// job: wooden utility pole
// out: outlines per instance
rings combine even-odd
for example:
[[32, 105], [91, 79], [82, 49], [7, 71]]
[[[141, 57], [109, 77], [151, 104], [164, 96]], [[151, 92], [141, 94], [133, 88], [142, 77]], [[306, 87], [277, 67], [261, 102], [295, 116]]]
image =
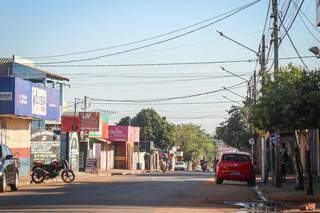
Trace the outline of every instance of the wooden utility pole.
[[[278, 4], [277, 0], [272, 0], [272, 6], [273, 30], [272, 34], [274, 47], [274, 74], [276, 78], [279, 68], [279, 50], [278, 25]], [[276, 140], [275, 149], [275, 170], [274, 168], [275, 174], [275, 186], [277, 187], [281, 187], [280, 170], [281, 163], [280, 148], [280, 141]], [[279, 130], [278, 129], [275, 133], [280, 134]]]

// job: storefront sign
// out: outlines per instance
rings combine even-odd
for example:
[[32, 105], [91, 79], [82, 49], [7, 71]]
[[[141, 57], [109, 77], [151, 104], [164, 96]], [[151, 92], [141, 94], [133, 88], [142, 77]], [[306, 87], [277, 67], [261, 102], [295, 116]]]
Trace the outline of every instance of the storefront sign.
[[139, 141], [140, 133], [140, 129], [139, 127], [125, 126], [109, 126], [109, 141], [113, 142], [118, 141], [128, 141], [137, 142]]
[[78, 171], [79, 169], [79, 146], [78, 133], [76, 132], [73, 132], [69, 133], [69, 161], [70, 165], [73, 170]]
[[12, 101], [12, 92], [0, 92], [0, 100], [3, 101]]
[[80, 117], [76, 116], [62, 116], [61, 119], [61, 131], [64, 132], [79, 132], [80, 130], [81, 122]]
[[47, 105], [46, 100], [47, 102], [47, 93], [45, 89], [41, 89], [36, 87], [32, 87], [32, 93], [31, 98], [32, 106], [32, 114], [45, 116], [47, 111], [46, 109]]
[[80, 112], [79, 114], [81, 121], [81, 128], [79, 129], [86, 131], [99, 131], [100, 115], [100, 113], [98, 112]]
[[59, 159], [60, 157], [60, 136], [61, 135], [56, 132], [50, 131], [40, 131], [33, 133], [31, 136], [31, 161], [37, 160], [41, 160], [46, 162], [47, 163], [51, 162], [54, 159]]
[[20, 116], [34, 117], [35, 118], [50, 120], [60, 120], [60, 90], [56, 88], [45, 88], [42, 84], [38, 84], [15, 77], [0, 77], [0, 93], [3, 95], [0, 95], [0, 114], [8, 114]]

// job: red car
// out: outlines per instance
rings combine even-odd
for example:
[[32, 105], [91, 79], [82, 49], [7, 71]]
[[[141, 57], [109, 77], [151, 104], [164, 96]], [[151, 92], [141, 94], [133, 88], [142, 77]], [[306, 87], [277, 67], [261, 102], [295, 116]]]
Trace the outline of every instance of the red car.
[[254, 165], [253, 164], [249, 153], [241, 152], [226, 152], [221, 154], [221, 156], [216, 168], [216, 182], [217, 184], [221, 184], [224, 180], [239, 181], [246, 181], [250, 186], [254, 186], [256, 182], [255, 179]]

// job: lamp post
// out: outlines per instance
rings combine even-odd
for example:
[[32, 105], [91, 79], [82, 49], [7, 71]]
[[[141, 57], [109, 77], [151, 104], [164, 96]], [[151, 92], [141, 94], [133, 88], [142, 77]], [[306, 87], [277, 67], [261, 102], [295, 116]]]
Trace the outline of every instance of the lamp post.
[[320, 48], [316, 46], [312, 46], [314, 47], [309, 48], [309, 51], [313, 53], [317, 58], [320, 58]]

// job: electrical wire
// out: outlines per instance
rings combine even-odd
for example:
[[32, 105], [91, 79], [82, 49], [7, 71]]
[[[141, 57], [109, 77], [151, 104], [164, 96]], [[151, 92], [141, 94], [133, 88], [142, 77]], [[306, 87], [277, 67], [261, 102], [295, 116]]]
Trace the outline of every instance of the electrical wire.
[[[293, 19], [288, 27], [284, 27], [283, 21], [281, 21], [280, 26], [281, 28], [281, 24], [285, 30], [285, 34], [282, 37], [279, 42], [279, 46], [280, 46], [282, 42], [287, 35], [296, 19], [302, 6], [304, 2], [304, 0], [302, 0], [295, 14]], [[279, 15], [279, 19], [281, 20], [281, 18]]]
[[[183, 99], [196, 97], [201, 96], [208, 95], [226, 90], [225, 88], [221, 88], [222, 89], [218, 89], [211, 91], [201, 93], [193, 94], [189, 95], [172, 97], [166, 98], [150, 99], [146, 100], [120, 100], [108, 99], [104, 99], [88, 97], [91, 100], [95, 101], [114, 102], [128, 102], [132, 103], [157, 102], [169, 101], [174, 100], [178, 100]], [[246, 81], [227, 87], [226, 87], [227, 89], [231, 89], [233, 88], [247, 83]]]
[[[237, 60], [231, 60], [211, 61], [190, 62], [178, 62], [158, 63], [147, 63], [127, 64], [74, 64], [46, 65], [40, 65], [34, 67], [134, 67], [155, 66], [171, 66], [192, 65], [202, 65], [217, 64], [221, 64], [242, 63], [251, 63], [256, 62], [257, 59], [241, 59]], [[284, 57], [278, 59], [281, 60], [300, 59], [297, 57], [291, 56], [293, 57]], [[303, 58], [317, 58], [314, 56], [300, 56]], [[272, 60], [273, 59], [268, 59], [268, 61]]]
[[106, 47], [89, 50], [85, 50], [72, 52], [68, 53], [52, 55], [40, 56], [35, 56], [27, 57], [25, 58], [33, 59], [48, 58], [52, 58], [68, 56], [81, 54], [94, 52], [112, 49], [131, 45], [141, 43], [159, 38], [179, 32], [207, 22], [228, 14], [235, 11], [245, 6], [242, 6], [223, 13], [208, 19], [198, 22], [197, 23], [182, 27], [172, 31], [161, 34], [147, 38], [140, 40], [135, 41], [122, 44], [115, 45]]
[[98, 56], [89, 58], [78, 59], [62, 61], [46, 62], [34, 63], [37, 64], [58, 64], [67, 63], [78, 62], [96, 60], [102, 58], [108, 57], [125, 53], [138, 50], [164, 43], [185, 36], [203, 29], [226, 19], [242, 11], [243, 10], [248, 8], [252, 6], [261, 1], [262, 0], [256, 0], [244, 6], [243, 6], [231, 13], [222, 17], [215, 21], [209, 23], [205, 25], [186, 32], [167, 39], [148, 44], [141, 46], [125, 50], [112, 53]]
[[[294, 49], [300, 60], [308, 71], [310, 72], [310, 70], [307, 65], [304, 61], [295, 45], [290, 35], [289, 34], [288, 30], [283, 24], [282, 26], [284, 29], [287, 36], [288, 37], [291, 44]], [[281, 19], [280, 16], [279, 18]]]

